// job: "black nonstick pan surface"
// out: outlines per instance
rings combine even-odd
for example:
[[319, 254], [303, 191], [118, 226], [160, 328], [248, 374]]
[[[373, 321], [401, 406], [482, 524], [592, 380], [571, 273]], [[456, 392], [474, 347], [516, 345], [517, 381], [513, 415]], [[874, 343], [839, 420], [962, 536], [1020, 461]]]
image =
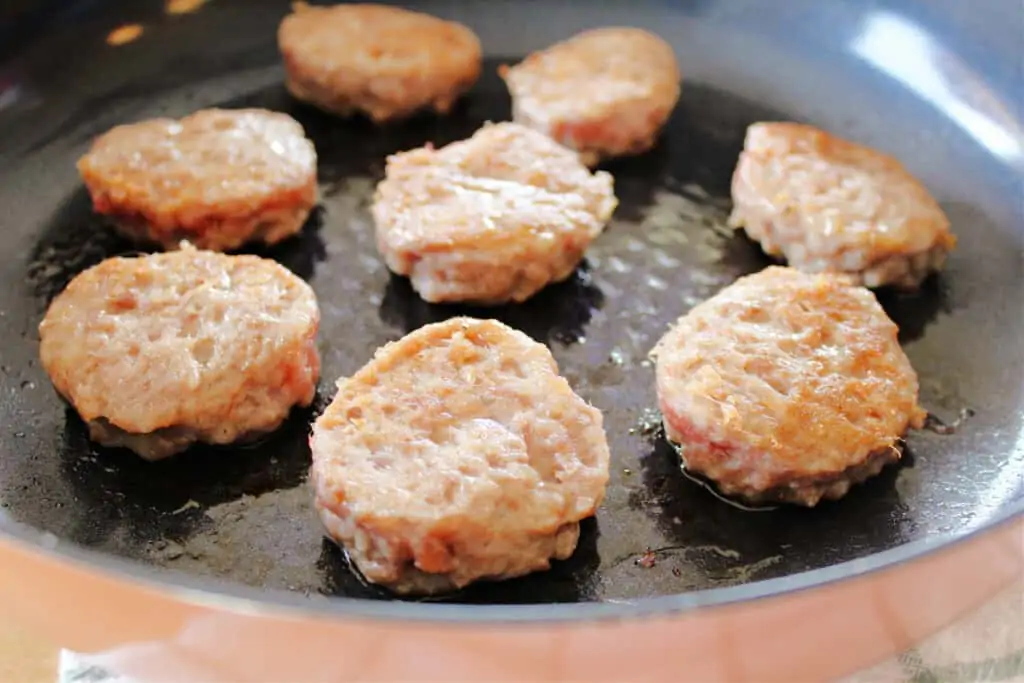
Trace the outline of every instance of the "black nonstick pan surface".
[[[479, 32], [488, 55], [481, 81], [451, 115], [377, 127], [365, 121], [334, 118], [292, 101], [283, 87], [275, 40], [276, 24], [289, 9], [285, 2], [216, 0], [188, 15], [169, 16], [157, 1], [17, 3], [0, 36], [0, 322], [0, 529], [41, 531], [98, 552], [165, 568], [164, 580], [174, 583], [182, 573], [243, 585], [323, 596], [392, 599], [358, 579], [337, 547], [324, 539], [306, 487], [309, 423], [333, 395], [335, 379], [359, 369], [377, 347], [427, 323], [462, 314], [498, 318], [548, 345], [574, 389], [604, 412], [613, 460], [608, 496], [596, 519], [585, 523], [577, 554], [548, 571], [517, 580], [473, 586], [446, 601], [477, 603], [631, 601], [805, 573], [794, 585], [814, 582], [817, 570], [904, 546], [908, 552], [963, 536], [1024, 510], [1024, 345], [1021, 73], [999, 60], [1015, 50], [996, 23], [1012, 20], [1012, 3], [978, 3], [970, 20], [955, 3], [852, 3], [656, 2], [607, 3], [419, 2], [414, 7], [461, 20]], [[648, 352], [670, 322], [741, 275], [768, 265], [757, 246], [726, 228], [730, 176], [748, 123], [768, 119], [805, 120], [894, 153], [925, 180], [947, 210], [960, 242], [944, 273], [915, 294], [879, 293], [921, 378], [921, 403], [946, 423], [974, 411], [952, 434], [921, 431], [910, 435], [905, 459], [839, 501], [813, 509], [743, 510], [724, 502], [680, 472], [678, 458], [660, 432]], [[247, 448], [199, 448], [155, 465], [88, 442], [84, 425], [55, 395], [37, 361], [37, 326], [49, 302], [75, 274], [109, 256], [137, 251], [94, 216], [73, 165], [93, 137], [114, 125], [159, 115], [180, 116], [206, 106], [263, 107], [289, 113], [301, 122], [318, 149], [322, 204], [298, 237], [260, 254], [277, 260], [311, 283], [321, 302], [323, 376], [317, 401], [264, 441]], [[484, 309], [426, 305], [401, 278], [390, 276], [375, 250], [367, 205], [388, 153], [467, 137], [485, 121], [508, 119], [511, 106], [496, 67], [589, 26], [627, 23], [654, 29], [676, 46], [684, 75], [683, 95], [658, 148], [641, 157], [609, 163], [621, 207], [576, 274], [521, 305]], [[902, 77], [899, 65], [916, 57], [886, 53], [901, 25], [931, 30], [923, 58], [976, 116], [969, 120]], [[134, 22], [144, 29], [138, 39], [116, 48], [104, 42], [111, 29]]]

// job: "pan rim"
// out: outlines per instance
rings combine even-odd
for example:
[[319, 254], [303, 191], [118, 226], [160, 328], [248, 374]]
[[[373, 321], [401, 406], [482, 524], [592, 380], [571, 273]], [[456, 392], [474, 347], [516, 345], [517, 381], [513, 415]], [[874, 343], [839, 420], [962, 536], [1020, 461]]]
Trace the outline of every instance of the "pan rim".
[[965, 525], [950, 533], [914, 540], [849, 561], [766, 580], [755, 581], [725, 588], [710, 589], [617, 602], [549, 603], [532, 605], [421, 603], [336, 596], [310, 600], [300, 593], [250, 586], [217, 576], [188, 575], [177, 569], [156, 566], [57, 538], [39, 528], [15, 521], [0, 510], [0, 544], [11, 542], [31, 550], [48, 561], [75, 566], [96, 576], [106, 576], [124, 583], [124, 590], [147, 588], [158, 589], [177, 602], [214, 605], [219, 609], [237, 608], [271, 617], [290, 614], [342, 621], [360, 619], [384, 623], [402, 620], [413, 623], [449, 625], [517, 623], [523, 625], [553, 623], [591, 623], [619, 619], [656, 618], [692, 614], [697, 610], [781, 597], [805, 590], [817, 590], [846, 579], [855, 579], [895, 569], [944, 551], [951, 551], [982, 535], [1024, 518], [1024, 491], [1020, 491], [977, 523]]
[[0, 543], [15, 542], [52, 561], [72, 562], [85, 570], [160, 591], [178, 601], [270, 617], [300, 617], [324, 619], [345, 619], [457, 626], [466, 624], [517, 625], [603, 622], [679, 616], [701, 609], [716, 608], [768, 599], [819, 588], [887, 570], [954, 548], [1024, 517], [1024, 498], [1012, 501], [982, 523], [962, 533], [920, 539], [853, 560], [785, 576], [724, 587], [624, 601], [518, 604], [469, 604], [407, 601], [399, 599], [372, 599], [324, 595], [314, 601], [297, 592], [273, 588], [262, 588], [232, 582], [218, 577], [198, 576], [114, 555], [66, 541], [0, 514]]

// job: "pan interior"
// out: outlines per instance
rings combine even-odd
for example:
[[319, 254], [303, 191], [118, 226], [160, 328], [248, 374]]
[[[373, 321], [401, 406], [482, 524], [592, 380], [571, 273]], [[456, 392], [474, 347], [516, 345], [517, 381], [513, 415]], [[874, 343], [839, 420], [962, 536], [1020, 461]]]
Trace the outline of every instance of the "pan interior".
[[[468, 136], [485, 121], [508, 119], [509, 100], [495, 70], [504, 59], [488, 58], [481, 81], [448, 118], [423, 117], [379, 129], [362, 120], [341, 121], [295, 103], [285, 93], [271, 35], [283, 9], [280, 3], [216, 2], [193, 17], [151, 17], [139, 44], [110, 49], [100, 37], [128, 13], [129, 3], [111, 3], [72, 30], [60, 22], [0, 71], [17, 82], [19, 96], [0, 113], [0, 218], [9, 247], [0, 261], [4, 429], [0, 430], [0, 504], [5, 515], [70, 542], [174, 570], [311, 595], [390, 598], [359, 580], [336, 547], [323, 539], [306, 487], [308, 422], [332, 397], [334, 379], [353, 373], [384, 343], [429, 322], [464, 314], [498, 318], [548, 345], [573, 388], [604, 412], [614, 462], [607, 498], [596, 519], [585, 522], [577, 554], [546, 572], [503, 583], [478, 584], [446, 600], [477, 603], [524, 603], [623, 600], [728, 586], [818, 569], [926, 538], [964, 535], [1024, 499], [1022, 425], [1021, 209], [1005, 176], [1008, 160], [930, 105], [853, 60], [841, 66], [859, 110], [841, 110], [841, 104], [755, 103], [772, 99], [740, 77], [730, 80], [693, 55], [694, 69], [660, 146], [646, 156], [610, 163], [621, 207], [574, 277], [521, 305], [482, 309], [424, 304], [403, 279], [390, 276], [375, 251], [368, 203], [387, 154], [431, 142], [439, 145]], [[744, 511], [723, 502], [684, 475], [659, 429], [648, 352], [670, 322], [730, 282], [769, 264], [755, 245], [725, 227], [730, 176], [748, 123], [769, 119], [808, 120], [901, 154], [939, 196], [961, 241], [945, 272], [914, 295], [879, 294], [921, 379], [923, 405], [947, 420], [969, 407], [977, 413], [954, 434], [914, 433], [903, 461], [840, 500], [811, 510]], [[90, 445], [82, 422], [57, 399], [37, 361], [37, 325], [50, 299], [78, 272], [106, 257], [136, 250], [94, 217], [73, 165], [92, 137], [115, 123], [215, 106], [264, 107], [289, 113], [303, 124], [319, 152], [322, 205], [298, 237], [264, 252], [310, 282], [321, 300], [323, 377], [317, 402], [269, 438], [248, 448], [199, 448], [164, 462], [148, 465], [129, 453]], [[661, 31], [678, 43], [686, 73], [685, 37], [709, 10], [697, 2]], [[462, 15], [485, 39], [500, 28], [501, 10], [469, 2]], [[580, 20], [554, 10], [546, 32], [572, 33]], [[73, 38], [84, 52], [58, 72], [51, 67]], [[638, 3], [634, 23], [658, 22], [653, 3]], [[612, 23], [616, 18], [595, 9], [589, 24]], [[822, 79], [836, 64], [825, 61], [815, 73]], [[517, 56], [538, 45], [507, 50]]]

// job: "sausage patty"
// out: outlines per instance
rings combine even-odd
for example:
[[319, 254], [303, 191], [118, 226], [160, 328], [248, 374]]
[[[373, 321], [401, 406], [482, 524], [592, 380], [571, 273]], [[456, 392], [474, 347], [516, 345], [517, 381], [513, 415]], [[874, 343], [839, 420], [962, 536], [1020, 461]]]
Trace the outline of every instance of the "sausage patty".
[[247, 242], [275, 243], [298, 232], [317, 201], [316, 152], [299, 123], [287, 115], [258, 109], [225, 110], [208, 108], [179, 120], [162, 118], [118, 126], [98, 138], [77, 164], [97, 212], [108, 216], [128, 237], [172, 249], [184, 240], [199, 248], [225, 251], [237, 248]]
[[897, 329], [868, 289], [853, 285], [845, 275], [807, 274], [789, 268], [770, 267], [760, 273], [742, 278], [684, 315], [655, 347], [657, 393], [668, 440], [680, 444], [686, 468], [715, 482], [724, 494], [753, 502], [774, 500], [813, 506], [822, 498], [835, 499], [844, 495], [851, 485], [879, 472], [885, 464], [900, 459], [901, 438], [909, 427], [920, 427], [925, 414], [917, 405], [918, 379], [897, 341]]
[[293, 406], [311, 404], [319, 371], [316, 337], [319, 321], [318, 306], [310, 286], [275, 262], [253, 256], [232, 256], [185, 247], [178, 251], [132, 258], [110, 258], [78, 275], [53, 302], [39, 328], [41, 362], [58, 392], [69, 401], [88, 424], [92, 439], [104, 445], [127, 447], [152, 461], [179, 452], [195, 441], [223, 445], [263, 434], [280, 426]]
[[945, 214], [931, 195], [897, 160], [870, 148], [849, 142], [810, 126], [792, 123], [758, 123], [749, 127], [732, 183], [734, 207], [730, 223], [741, 228], [769, 254], [784, 257], [789, 265], [807, 272], [840, 272], [849, 274], [868, 287], [892, 285], [904, 288], [916, 288], [929, 273], [940, 269], [956, 242]]
[[428, 107], [445, 114], [459, 97], [474, 84], [481, 71], [482, 52], [478, 38], [468, 27], [425, 14], [382, 5], [360, 4], [314, 7], [296, 2], [293, 12], [282, 21], [278, 33], [278, 41], [286, 69], [288, 90], [297, 98], [332, 113], [347, 115], [355, 111], [362, 111], [378, 122], [407, 116], [420, 109]]
[[584, 163], [594, 166], [601, 158], [640, 153], [652, 147], [678, 100], [680, 92], [680, 71], [672, 48], [659, 37], [637, 28], [610, 27], [585, 31], [567, 40], [530, 55], [518, 65], [500, 70], [513, 99], [513, 120], [545, 133], [564, 145], [579, 152]]
[[497, 321], [458, 318], [424, 327], [382, 348], [356, 375], [338, 382], [338, 394], [313, 427], [312, 446], [315, 505], [330, 536], [344, 546], [356, 566], [368, 580], [401, 593], [433, 593], [462, 587], [475, 580], [508, 578], [547, 568], [551, 559], [566, 559], [576, 550], [580, 520], [593, 515], [603, 498], [609, 474], [609, 452], [600, 412], [579, 398], [560, 375], [548, 349]]
[[385, 178], [378, 186], [372, 208], [378, 248], [391, 271], [408, 277], [423, 299], [432, 302], [468, 301], [485, 305], [525, 300], [550, 283], [565, 280], [577, 266], [590, 243], [601, 232], [616, 206], [612, 177], [604, 172], [590, 173], [571, 152], [540, 133], [513, 123], [487, 124], [468, 139], [436, 150], [428, 146], [388, 157]]

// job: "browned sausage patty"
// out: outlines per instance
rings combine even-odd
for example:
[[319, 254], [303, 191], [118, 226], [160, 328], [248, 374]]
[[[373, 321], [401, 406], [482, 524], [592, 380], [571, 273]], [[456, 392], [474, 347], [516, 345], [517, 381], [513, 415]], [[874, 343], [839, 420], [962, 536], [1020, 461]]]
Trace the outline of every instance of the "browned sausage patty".
[[853, 285], [848, 277], [828, 274], [810, 275], [788, 268], [772, 267], [737, 281], [683, 316], [655, 347], [657, 392], [668, 439], [681, 445], [685, 467], [716, 482], [723, 493], [753, 502], [775, 500], [813, 506], [822, 498], [835, 499], [845, 494], [851, 485], [877, 473], [887, 463], [900, 459], [901, 438], [909, 427], [920, 427], [924, 416], [917, 402], [919, 380], [897, 341], [897, 330], [869, 290]]
[[470, 138], [438, 149], [427, 147], [389, 156], [385, 178], [378, 186], [372, 207], [379, 250], [392, 271], [409, 277], [419, 296], [430, 302], [465, 301], [484, 304], [524, 301], [550, 283], [562, 281], [572, 274], [590, 243], [600, 234], [616, 206], [612, 177], [605, 172], [589, 173], [572, 152], [538, 132], [513, 123], [487, 124]]
[[547, 134], [562, 144], [579, 152], [584, 163], [594, 166], [601, 158], [640, 153], [652, 147], [678, 100], [680, 92], [680, 71], [672, 48], [659, 37], [637, 28], [609, 27], [586, 31], [529, 56], [520, 64], [500, 70], [513, 99], [513, 120]]
[[39, 328], [41, 362], [58, 392], [70, 402], [89, 426], [91, 438], [105, 445], [124, 446], [151, 460], [169, 456], [196, 442], [225, 444], [262, 434], [278, 427], [293, 406], [310, 404], [320, 369], [316, 343], [320, 312], [310, 286], [274, 261], [251, 256], [232, 256], [185, 247], [181, 250], [135, 258], [110, 258], [78, 275], [53, 302]]
[[98, 138], [77, 164], [97, 212], [109, 216], [119, 229], [132, 238], [174, 249], [184, 239], [198, 248], [223, 251], [237, 248], [247, 242], [275, 243], [298, 232], [317, 201], [316, 152], [299, 124], [288, 115], [257, 109], [225, 110], [208, 108], [179, 120], [157, 119], [118, 126]]
[[279, 28], [278, 41], [286, 69], [288, 90], [297, 98], [333, 113], [344, 115], [360, 110], [379, 122], [404, 117], [422, 108], [431, 108], [441, 113], [447, 112], [455, 100], [475, 83], [480, 74], [482, 54], [478, 37], [465, 26], [421, 13], [382, 5], [353, 3], [319, 8], [296, 2], [294, 12], [285, 18]]
[[793, 123], [757, 123], [748, 128], [745, 145], [733, 177], [732, 190], [734, 205], [731, 222], [757, 241], [767, 253], [784, 257], [791, 266], [807, 272], [846, 272], [868, 287], [891, 285], [913, 289], [931, 272], [939, 270], [956, 242], [945, 214], [931, 195], [897, 160], [870, 148], [849, 142], [812, 127]]
[[592, 515], [604, 496], [610, 457], [600, 412], [579, 398], [560, 375], [548, 349], [497, 321], [458, 318], [422, 328], [383, 348], [356, 375], [339, 381], [337, 396], [314, 425], [312, 444], [315, 505], [331, 537], [343, 544], [353, 562], [367, 579], [402, 593], [432, 593], [461, 587], [475, 580], [512, 577], [547, 568], [551, 559], [567, 559], [576, 548], [580, 520]]

